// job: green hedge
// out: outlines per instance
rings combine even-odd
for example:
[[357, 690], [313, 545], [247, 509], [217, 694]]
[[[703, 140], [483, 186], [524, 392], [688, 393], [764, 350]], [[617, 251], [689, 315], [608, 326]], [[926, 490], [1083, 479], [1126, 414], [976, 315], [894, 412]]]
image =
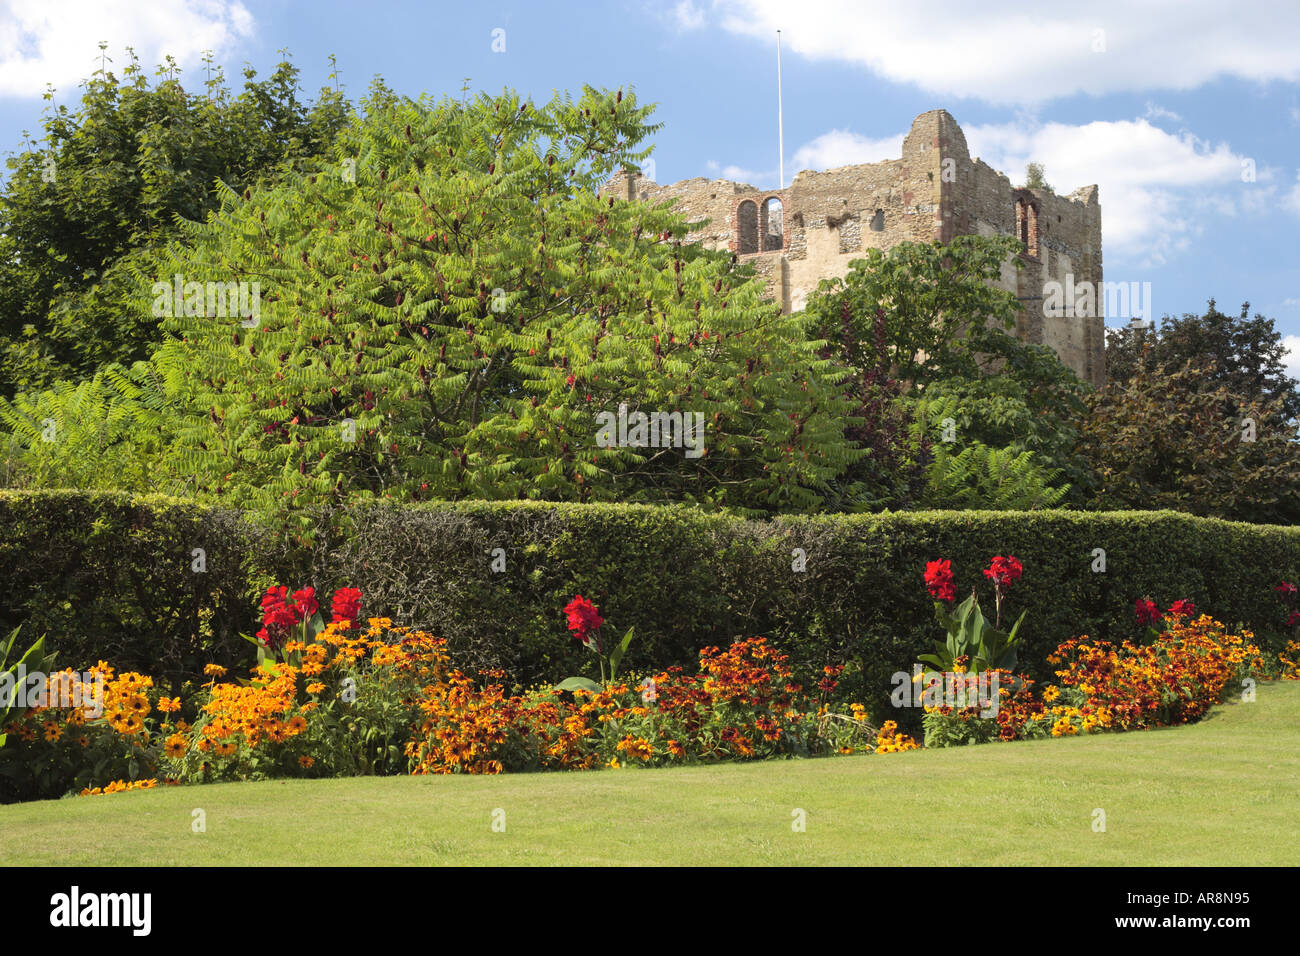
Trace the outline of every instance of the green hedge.
[[[935, 512], [747, 521], [680, 508], [479, 503], [372, 509], [358, 524], [358, 531], [320, 565], [361, 587], [373, 605], [446, 636], [460, 659], [504, 668], [523, 683], [556, 679], [586, 664], [582, 648], [567, 636], [560, 608], [576, 592], [593, 599], [616, 632], [635, 624], [638, 636], [624, 666], [632, 669], [692, 662], [699, 647], [764, 634], [791, 653], [806, 674], [826, 664], [849, 662], [848, 689], [880, 701], [895, 670], [905, 670], [939, 635], [922, 577], [926, 560], [951, 558], [961, 594], [978, 585], [986, 611], [992, 613], [991, 591], [980, 573], [994, 554], [1016, 554], [1026, 571], [1009, 598], [1008, 614], [1027, 609], [1021, 666], [1038, 678], [1051, 677], [1045, 656], [1066, 638], [1083, 634], [1117, 640], [1135, 636], [1134, 601], [1148, 593], [1163, 606], [1185, 597], [1230, 624], [1244, 623], [1275, 647], [1281, 639], [1282, 614], [1272, 589], [1281, 577], [1295, 581], [1300, 564], [1300, 529], [1251, 525], [1165, 512]], [[506, 554], [507, 570], [493, 574], [490, 551], [500, 546]], [[806, 552], [806, 572], [792, 571], [794, 548]], [[1096, 548], [1105, 549], [1106, 572], [1092, 572]]]
[[[0, 492], [0, 632], [21, 624], [29, 640], [46, 633], [48, 646], [59, 652], [58, 665], [84, 668], [102, 658], [121, 670], [140, 670], [174, 686], [201, 673], [203, 663], [241, 664], [253, 649], [238, 634], [256, 631], [252, 560], [266, 551], [258, 543], [265, 538], [237, 513], [192, 505], [165, 497], [77, 491]], [[202, 572], [195, 571], [197, 557], [202, 557]]]
[[[1279, 580], [1300, 578], [1300, 528], [1251, 525], [1165, 512], [931, 512], [750, 521], [681, 507], [467, 503], [377, 507], [352, 514], [352, 534], [319, 536], [310, 550], [250, 529], [229, 513], [128, 496], [35, 493], [0, 495], [0, 524], [13, 528], [0, 546], [0, 571], [8, 583], [0, 624], [30, 616], [64, 625], [52, 641], [90, 660], [135, 648], [120, 659], [145, 668], [149, 655], [190, 666], [207, 647], [189, 623], [197, 606], [222, 607], [220, 634], [207, 643], [224, 654], [241, 652], [231, 633], [253, 630], [256, 593], [270, 581], [327, 592], [343, 584], [362, 588], [366, 614], [384, 614], [446, 637], [457, 660], [471, 667], [502, 667], [520, 684], [554, 680], [593, 666], [590, 657], [567, 633], [562, 607], [577, 592], [595, 601], [614, 632], [635, 624], [638, 636], [623, 666], [633, 670], [692, 663], [699, 648], [741, 636], [768, 635], [808, 674], [830, 663], [849, 663], [845, 688], [879, 709], [893, 672], [907, 669], [939, 634], [921, 576], [927, 559], [951, 558], [961, 594], [978, 585], [983, 599], [991, 593], [980, 572], [993, 554], [1016, 554], [1026, 571], [1009, 598], [1010, 615], [1027, 608], [1021, 666], [1036, 677], [1051, 676], [1044, 657], [1064, 639], [1081, 634], [1116, 639], [1135, 636], [1134, 599], [1149, 594], [1163, 606], [1184, 597], [1229, 624], [1243, 623], [1274, 648], [1281, 642], [1283, 617], [1272, 590]], [[208, 576], [189, 572], [190, 548], [208, 541]], [[1097, 547], [1106, 550], [1106, 573], [1091, 571]], [[806, 552], [806, 572], [792, 571], [794, 548]], [[504, 551], [505, 571], [491, 570], [496, 547]]]

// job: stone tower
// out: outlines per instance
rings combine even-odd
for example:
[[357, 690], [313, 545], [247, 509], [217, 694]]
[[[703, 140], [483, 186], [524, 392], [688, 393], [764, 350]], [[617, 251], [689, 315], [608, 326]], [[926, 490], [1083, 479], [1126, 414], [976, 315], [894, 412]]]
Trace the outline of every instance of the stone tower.
[[602, 195], [655, 201], [676, 200], [676, 207], [692, 222], [704, 221], [690, 235], [710, 248], [730, 250], [751, 262], [785, 312], [799, 311], [822, 278], [846, 276], [850, 262], [871, 248], [887, 249], [900, 241], [947, 242], [958, 235], [1017, 235], [1024, 245], [1019, 271], [1010, 260], [1004, 265], [1000, 285], [1016, 294], [1022, 305], [1016, 332], [1025, 341], [1049, 345], [1085, 382], [1104, 384], [1104, 318], [1044, 315], [1045, 286], [1050, 282], [1102, 285], [1101, 225], [1097, 186], [1086, 186], [1064, 197], [1042, 189], [1013, 188], [1009, 178], [969, 154], [963, 131], [947, 111], [935, 110], [918, 115], [904, 139], [901, 158], [822, 171], [801, 171], [786, 189], [762, 191], [743, 183], [699, 178], [661, 186], [635, 172], [617, 174], [602, 191]]

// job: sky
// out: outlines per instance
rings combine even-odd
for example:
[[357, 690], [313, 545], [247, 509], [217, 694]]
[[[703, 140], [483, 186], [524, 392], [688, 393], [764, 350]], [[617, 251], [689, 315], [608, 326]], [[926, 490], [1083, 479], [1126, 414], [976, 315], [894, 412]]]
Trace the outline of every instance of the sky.
[[308, 96], [327, 82], [333, 53], [345, 93], [357, 99], [376, 75], [401, 94], [459, 95], [463, 87], [495, 93], [507, 87], [538, 100], [585, 85], [634, 88], [640, 101], [657, 103], [653, 178], [664, 184], [691, 177], [729, 178], [767, 189], [778, 184], [777, 31], [781, 30], [785, 184], [799, 171], [894, 158], [915, 115], [946, 108], [962, 126], [972, 153], [1020, 183], [1028, 161], [1039, 161], [1058, 194], [1094, 183], [1100, 187], [1105, 279], [1151, 283], [1154, 314], [1202, 312], [1208, 298], [1232, 314], [1244, 303], [1275, 320], [1290, 349], [1291, 374], [1300, 376], [1300, 3], [1295, 0], [1108, 0], [1057, 6], [997, 0], [668, 0], [420, 2], [297, 0], [0, 0], [0, 151], [10, 154], [39, 129], [47, 85], [55, 88], [55, 102], [75, 103], [81, 82], [99, 66], [99, 42], [119, 69], [130, 46], [147, 66], [171, 54], [198, 87], [203, 52], [211, 50], [233, 84], [246, 63], [265, 76], [287, 52], [298, 66]]

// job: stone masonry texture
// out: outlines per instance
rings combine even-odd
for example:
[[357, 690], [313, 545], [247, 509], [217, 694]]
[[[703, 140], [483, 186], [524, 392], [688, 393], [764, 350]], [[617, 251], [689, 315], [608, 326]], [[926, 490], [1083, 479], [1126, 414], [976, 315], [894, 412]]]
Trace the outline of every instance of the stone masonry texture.
[[1020, 270], [1008, 259], [999, 284], [1014, 293], [1022, 302], [1016, 332], [1025, 341], [1049, 345], [1082, 379], [1094, 385], [1105, 384], [1104, 318], [1044, 315], [1045, 284], [1049, 282], [1102, 285], [1101, 217], [1097, 185], [1084, 186], [1064, 197], [1042, 189], [1014, 188], [1007, 176], [969, 155], [964, 133], [947, 110], [934, 110], [917, 116], [904, 140], [901, 158], [822, 171], [801, 171], [785, 189], [763, 191], [743, 183], [697, 178], [661, 186], [630, 169], [619, 173], [601, 190], [603, 196], [659, 202], [671, 200], [694, 226], [689, 238], [711, 248], [731, 251], [752, 264], [785, 312], [800, 311], [821, 279], [848, 275], [849, 263], [871, 248], [888, 249], [900, 241], [947, 242], [959, 235], [1018, 235], [1024, 243]]

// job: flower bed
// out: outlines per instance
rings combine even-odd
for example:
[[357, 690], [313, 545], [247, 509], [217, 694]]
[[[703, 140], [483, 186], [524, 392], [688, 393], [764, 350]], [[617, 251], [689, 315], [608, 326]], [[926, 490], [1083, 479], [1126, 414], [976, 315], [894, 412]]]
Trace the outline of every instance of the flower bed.
[[91, 718], [79, 707], [32, 707], [4, 728], [12, 744], [0, 749], [7, 798], [110, 793], [156, 785], [251, 779], [410, 773], [497, 773], [527, 770], [575, 770], [869, 752], [892, 753], [917, 747], [890, 722], [876, 729], [858, 704], [836, 714], [827, 705], [839, 668], [828, 668], [814, 695], [793, 681], [786, 657], [760, 637], [702, 650], [695, 674], [674, 667], [633, 681], [611, 682], [593, 691], [540, 687], [510, 692], [500, 671], [471, 676], [453, 667], [442, 640], [376, 617], [359, 627], [360, 594], [350, 589], [335, 594], [333, 621], [321, 622], [314, 593], [272, 587], [263, 601], [263, 628], [258, 637], [261, 660], [247, 679], [231, 680], [220, 665], [208, 665], [209, 681], [176, 699], [160, 695], [147, 675], [116, 672], [102, 661], [90, 674], [105, 681], [103, 712]]
[[[634, 630], [617, 642], [602, 639], [599, 609], [579, 595], [565, 609], [573, 636], [600, 658], [602, 681], [577, 676], [555, 686], [512, 687], [498, 669], [470, 674], [454, 666], [444, 640], [376, 616], [361, 623], [362, 595], [350, 587], [334, 593], [327, 624], [313, 590], [271, 587], [262, 599], [262, 628], [254, 639], [260, 659], [247, 678], [232, 679], [222, 665], [208, 664], [204, 682], [186, 685], [178, 697], [162, 694], [150, 676], [100, 662], [82, 675], [69, 670], [47, 675], [37, 705], [8, 710], [0, 751], [0, 795], [6, 800], [120, 792], [159, 785], [290, 777], [582, 770], [860, 753], [895, 754], [919, 746], [891, 720], [873, 726], [860, 703], [834, 704], [843, 667], [826, 665], [811, 690], [797, 682], [788, 657], [759, 636], [701, 650], [695, 670], [678, 667], [615, 677]], [[1120, 731], [1193, 722], [1251, 676], [1273, 672], [1246, 629], [1237, 635], [1183, 599], [1162, 614], [1149, 599], [1138, 600], [1134, 612], [1151, 639], [1113, 644], [1082, 637], [1063, 643], [1050, 658], [1059, 679], [1041, 690], [1014, 669], [1023, 612], [1009, 632], [999, 630], [1004, 604], [1025, 567], [1011, 555], [995, 557], [984, 575], [993, 585], [995, 621], [983, 619], [975, 591], [959, 608], [949, 609], [957, 594], [951, 562], [930, 562], [924, 576], [948, 639], [922, 658], [950, 669], [926, 679], [922, 694], [926, 746]], [[934, 703], [924, 696], [939, 682], [974, 689], [975, 705]], [[1299, 639], [1280, 656], [1281, 677], [1300, 677]], [[75, 700], [96, 699], [96, 711], [67, 703], [69, 687]], [[1278, 589], [1294, 622], [1294, 590]]]
[[[917, 675], [926, 681], [922, 693], [926, 747], [1117, 731], [1186, 724], [1199, 719], [1235, 686], [1253, 695], [1251, 678], [1271, 671], [1248, 629], [1237, 635], [1208, 615], [1195, 616], [1195, 605], [1184, 599], [1176, 600], [1163, 615], [1149, 597], [1135, 602], [1136, 624], [1147, 627], [1147, 643], [1125, 640], [1117, 645], [1084, 636], [1064, 642], [1048, 658], [1059, 681], [1035, 693], [1033, 680], [1013, 672], [1018, 621], [1008, 637], [982, 620], [975, 593], [952, 615], [944, 603], [955, 600], [954, 576], [948, 560], [928, 563], [924, 582], [935, 601], [937, 619], [949, 630], [948, 641], [922, 660], [947, 664], [956, 673]], [[1006, 588], [1021, 576], [1024, 567], [1013, 557], [996, 557], [984, 575], [994, 583], [999, 622]], [[948, 692], [954, 682], [963, 691], [959, 705], [938, 702], [940, 681]], [[1295, 676], [1297, 668], [1282, 654], [1282, 676]], [[1295, 590], [1285, 583], [1277, 589], [1287, 601]]]

